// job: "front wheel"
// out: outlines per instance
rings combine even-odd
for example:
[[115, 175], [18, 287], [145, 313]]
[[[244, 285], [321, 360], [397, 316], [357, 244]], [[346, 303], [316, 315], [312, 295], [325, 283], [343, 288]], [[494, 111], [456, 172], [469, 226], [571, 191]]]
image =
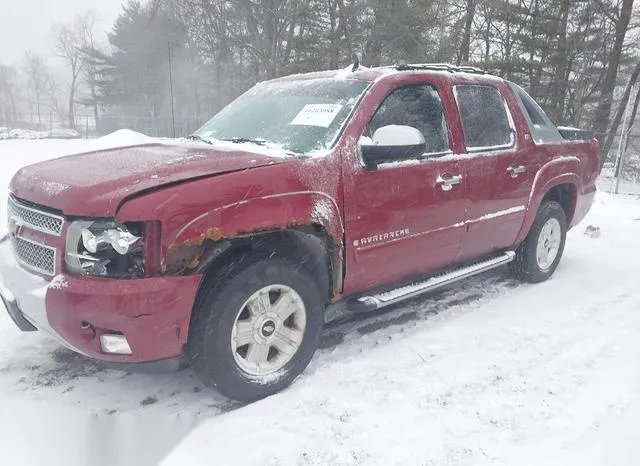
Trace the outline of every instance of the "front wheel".
[[315, 279], [307, 270], [283, 258], [264, 258], [257, 256], [247, 256], [235, 262], [229, 269], [206, 281], [195, 306], [190, 333], [189, 354], [194, 368], [203, 381], [231, 399], [248, 402], [263, 398], [281, 390], [290, 384], [308, 365], [317, 347], [324, 322], [324, 304]]
[[510, 265], [511, 270], [517, 278], [530, 283], [538, 283], [546, 280], [553, 274], [561, 259], [566, 241], [567, 225], [566, 215], [561, 205], [554, 201], [546, 201], [541, 206], [529, 233], [524, 241], [516, 251], [516, 258]]

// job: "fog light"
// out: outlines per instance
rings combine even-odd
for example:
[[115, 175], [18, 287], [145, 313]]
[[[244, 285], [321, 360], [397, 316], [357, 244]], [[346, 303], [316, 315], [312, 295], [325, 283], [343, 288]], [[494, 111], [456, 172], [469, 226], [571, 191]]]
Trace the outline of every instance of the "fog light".
[[107, 353], [116, 354], [132, 354], [132, 351], [128, 342], [124, 335], [105, 334], [100, 336], [101, 347], [103, 352]]

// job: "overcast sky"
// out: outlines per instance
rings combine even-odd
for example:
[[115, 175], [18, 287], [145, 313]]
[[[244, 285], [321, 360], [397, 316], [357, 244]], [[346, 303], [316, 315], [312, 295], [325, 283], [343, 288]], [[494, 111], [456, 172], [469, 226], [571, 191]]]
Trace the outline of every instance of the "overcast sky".
[[52, 49], [50, 45], [50, 32], [52, 23], [70, 21], [76, 13], [86, 10], [92, 10], [96, 12], [98, 20], [96, 27], [96, 37], [103, 41], [105, 37], [103, 31], [109, 30], [121, 9], [122, 0], [0, 0], [0, 63], [18, 65], [27, 49], [49, 56], [53, 55]]

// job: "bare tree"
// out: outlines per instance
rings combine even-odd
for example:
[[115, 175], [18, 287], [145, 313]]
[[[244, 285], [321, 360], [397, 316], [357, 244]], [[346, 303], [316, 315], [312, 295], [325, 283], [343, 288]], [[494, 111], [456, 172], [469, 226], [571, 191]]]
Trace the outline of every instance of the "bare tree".
[[[605, 140], [602, 152], [604, 157], [606, 157], [612, 146], [618, 129], [623, 117], [623, 115], [631, 97], [631, 93], [634, 87], [639, 80], [640, 76], [640, 59], [633, 70], [630, 78], [628, 82], [611, 125], [610, 131]], [[635, 111], [637, 113], [637, 101]], [[631, 128], [632, 124], [628, 126]]]
[[555, 27], [557, 35], [557, 44], [555, 52], [551, 55], [551, 62], [553, 65], [553, 71], [549, 92], [550, 102], [548, 109], [550, 112], [550, 116], [554, 121], [561, 122], [564, 115], [564, 109], [567, 81], [567, 73], [569, 65], [569, 53], [567, 44], [568, 40], [568, 25], [571, 2], [570, 0], [561, 0], [559, 3], [559, 19], [558, 23]]
[[42, 130], [42, 110], [43, 96], [45, 95], [47, 80], [49, 75], [46, 63], [42, 56], [35, 54], [31, 51], [27, 51], [24, 57], [23, 66], [24, 72], [27, 77], [27, 85], [29, 86], [30, 94], [34, 96], [36, 113], [38, 120], [38, 128]]
[[50, 113], [54, 113], [57, 117], [58, 121], [64, 121], [65, 117], [65, 111], [63, 107], [60, 102], [60, 86], [51, 73], [47, 73], [45, 87], [45, 91], [47, 95], [48, 99], [48, 105]]
[[17, 119], [17, 104], [16, 102], [18, 98], [17, 89], [17, 70], [9, 66], [0, 64], [0, 121], [6, 124], [10, 124]]
[[610, 10], [605, 11], [605, 14], [610, 15], [615, 24], [615, 31], [614, 44], [608, 57], [607, 70], [603, 84], [601, 94], [595, 114], [593, 128], [598, 138], [603, 142], [609, 125], [609, 121], [618, 72], [619, 65], [623, 56], [623, 48], [626, 35], [632, 15], [634, 0], [622, 0], [617, 2], [616, 6]]
[[94, 15], [89, 12], [78, 15], [70, 24], [57, 24], [53, 26], [54, 46], [58, 55], [66, 62], [68, 69], [71, 74], [70, 78], [68, 101], [68, 114], [70, 127], [75, 129], [76, 125], [75, 118], [75, 112], [76, 96], [80, 83], [80, 77], [84, 69], [84, 63], [82, 59], [82, 51], [90, 39], [95, 21]]
[[[85, 82], [89, 88], [91, 105], [93, 109], [94, 116], [94, 120], [97, 124], [99, 116], [98, 111], [96, 83], [97, 67], [93, 61], [87, 61], [83, 56], [84, 70], [84, 78]], [[95, 50], [96, 46], [94, 35], [94, 28], [96, 15], [92, 12], [88, 12], [83, 16], [84, 20], [80, 22], [80, 24], [82, 35], [82, 49], [83, 55], [86, 50]]]
[[639, 20], [629, 16], [633, 0], [447, 0], [129, 0], [108, 36], [111, 47], [93, 51], [85, 61], [86, 105], [103, 105], [104, 111], [135, 116], [150, 114], [155, 118], [168, 118], [167, 42], [171, 43], [176, 115], [186, 119], [214, 112], [257, 81], [286, 74], [347, 66], [356, 52], [365, 66], [409, 62], [466, 62], [483, 66], [488, 70], [523, 85], [557, 123], [584, 126], [587, 122], [610, 127], [612, 98], [623, 94], [631, 64], [637, 60], [632, 33], [627, 34]]

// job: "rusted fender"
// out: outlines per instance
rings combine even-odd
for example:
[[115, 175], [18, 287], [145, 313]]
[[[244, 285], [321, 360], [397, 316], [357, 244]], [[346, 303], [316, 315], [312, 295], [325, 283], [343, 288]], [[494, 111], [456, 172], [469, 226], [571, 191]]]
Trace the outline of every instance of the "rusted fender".
[[225, 240], [267, 231], [273, 231], [316, 224], [321, 226], [332, 241], [332, 247], [343, 245], [344, 227], [341, 213], [342, 195], [339, 158], [327, 156], [308, 160], [293, 159], [289, 162], [237, 171], [219, 176], [202, 178], [183, 183], [168, 185], [159, 189], [135, 195], [120, 206], [116, 216], [118, 221], [140, 221], [157, 220], [162, 224], [158, 267], [161, 271], [175, 273], [185, 269], [193, 270], [210, 257], [202, 257], [205, 252], [209, 255], [211, 242], [222, 247]]
[[175, 269], [174, 265], [180, 264], [182, 268], [193, 269], [199, 265], [206, 241], [219, 242], [225, 240], [264, 232], [281, 230], [316, 224], [321, 226], [332, 239], [334, 244], [340, 246], [344, 235], [344, 228], [337, 202], [331, 197], [324, 193], [312, 191], [303, 191], [269, 195], [240, 201], [217, 207], [190, 220], [172, 236], [164, 238], [164, 243], [168, 244], [165, 256], [165, 268]]
[[184, 245], [198, 245], [208, 239], [214, 241], [260, 232], [280, 230], [305, 225], [317, 224], [322, 226], [333, 239], [336, 244], [342, 244], [344, 228], [337, 202], [325, 193], [310, 191], [275, 194], [244, 200], [221, 206], [192, 219], [176, 232], [175, 237], [170, 240], [171, 244]]
[[[314, 225], [321, 226], [337, 248], [338, 255], [344, 239], [344, 225], [337, 201], [331, 195], [319, 191], [303, 190], [280, 193], [266, 193], [253, 197], [221, 205], [214, 205], [204, 212], [202, 208], [206, 201], [196, 202], [197, 196], [190, 197], [195, 200], [185, 204], [171, 192], [178, 187], [161, 192], [156, 192], [145, 198], [138, 198], [125, 205], [121, 211], [120, 220], [135, 220], [144, 214], [144, 206], [155, 205], [158, 216], [163, 223], [161, 246], [161, 270], [174, 273], [184, 270], [194, 270], [200, 265], [207, 245], [215, 242], [223, 248], [225, 240], [267, 232]], [[170, 202], [175, 202], [179, 205], [185, 205], [178, 213], [175, 208], [168, 207]]]
[[529, 231], [532, 226], [543, 199], [547, 192], [556, 186], [563, 184], [572, 184], [574, 187], [578, 196], [581, 194], [582, 184], [579, 174], [581, 169], [580, 165], [581, 161], [579, 157], [573, 156], [561, 156], [553, 159], [542, 166], [538, 171], [535, 176], [530, 193], [527, 205], [526, 213], [523, 225], [517, 237], [516, 244], [521, 243], [526, 237]]

